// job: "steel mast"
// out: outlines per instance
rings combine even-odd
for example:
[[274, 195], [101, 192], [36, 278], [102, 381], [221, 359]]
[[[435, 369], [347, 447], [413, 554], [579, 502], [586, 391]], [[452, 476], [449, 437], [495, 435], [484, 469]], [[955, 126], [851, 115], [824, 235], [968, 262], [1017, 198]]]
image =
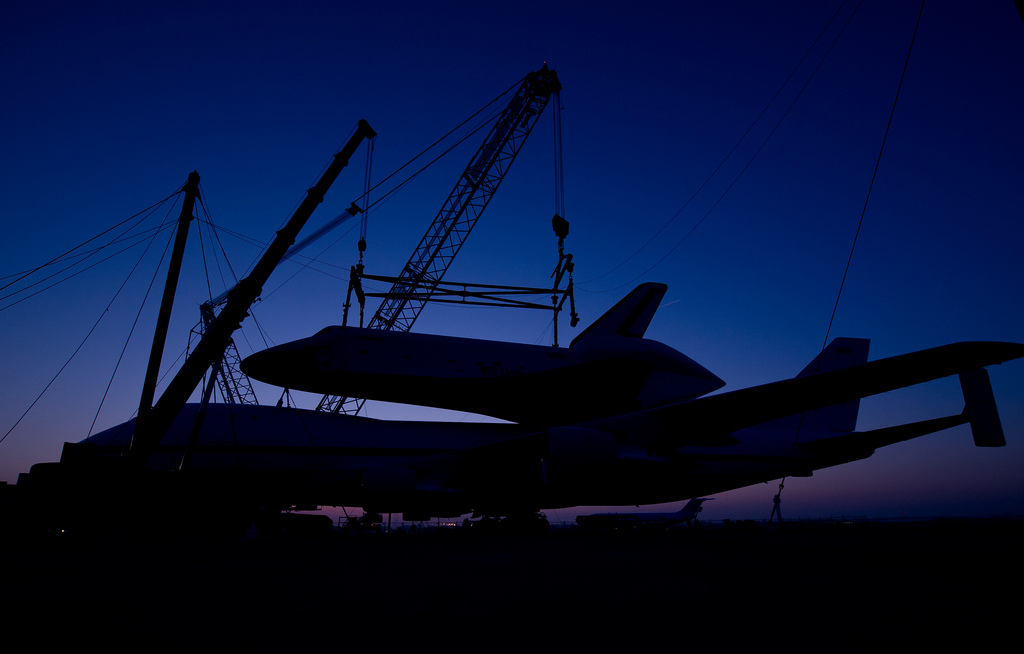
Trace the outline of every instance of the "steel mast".
[[209, 368], [221, 360], [234, 332], [248, 314], [249, 309], [261, 292], [264, 284], [296, 238], [299, 232], [315, 209], [323, 200], [325, 194], [364, 138], [373, 138], [376, 134], [365, 120], [360, 120], [355, 132], [343, 148], [339, 151], [316, 184], [307, 191], [307, 195], [257, 263], [248, 277], [240, 281], [228, 294], [227, 302], [206, 331], [202, 339], [168, 385], [159, 399], [148, 413], [150, 421], [141, 429], [137, 422], [126, 459], [139, 464], [144, 464]]

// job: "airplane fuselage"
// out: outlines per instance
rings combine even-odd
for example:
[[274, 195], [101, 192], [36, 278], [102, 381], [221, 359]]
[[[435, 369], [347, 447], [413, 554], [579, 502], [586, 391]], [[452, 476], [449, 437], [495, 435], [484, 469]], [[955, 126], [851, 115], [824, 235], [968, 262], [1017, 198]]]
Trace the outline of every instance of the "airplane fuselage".
[[[449, 408], [491, 415], [520, 424], [385, 421], [295, 408], [211, 404], [197, 432], [199, 405], [187, 405], [146, 461], [149, 471], [184, 470], [154, 476], [175, 501], [187, 492], [207, 503], [249, 507], [358, 506], [376, 513], [403, 513], [408, 520], [465, 515], [509, 516], [571, 506], [657, 504], [704, 496], [866, 458], [877, 448], [970, 422], [977, 445], [996, 446], [1005, 443], [985, 367], [1024, 356], [1024, 346], [1010, 343], [959, 343], [868, 362], [868, 340], [835, 338], [795, 378], [708, 396], [724, 382], [679, 352], [641, 337], [666, 287], [644, 283], [563, 349], [450, 337], [338, 327], [248, 357], [242, 368], [254, 377], [292, 389]], [[855, 431], [860, 398], [959, 374], [967, 408], [950, 415], [862, 432]], [[66, 487], [78, 489], [93, 478], [105, 486], [105, 467], [93, 473], [79, 462], [93, 456], [122, 460], [136, 426], [130, 421], [66, 448], [60, 464], [37, 464], [28, 476], [37, 481], [67, 471]]]
[[[513, 424], [388, 421], [283, 407], [209, 405], [188, 474], [208, 488], [214, 483], [229, 497], [243, 488], [249, 498], [265, 498], [266, 504], [358, 506], [382, 513], [404, 513], [410, 516], [457, 516], [471, 511], [499, 515], [582, 505], [656, 504], [709, 494], [773, 479], [805, 466], [816, 468], [832, 464], [804, 454], [787, 458], [790, 443], [785, 437], [721, 448], [689, 448], [690, 456], [661, 457], [627, 443], [606, 440], [608, 451], [596, 452], [591, 444], [601, 440], [598, 422], [586, 427], [556, 428], [534, 433], [527, 427]], [[179, 466], [199, 405], [187, 405], [149, 462], [153, 469], [173, 470]], [[127, 446], [135, 421], [92, 435], [86, 442], [115, 456]], [[570, 439], [562, 431], [576, 432], [583, 440], [568, 448], [553, 445]], [[494, 450], [483, 458], [474, 459], [474, 451]]]

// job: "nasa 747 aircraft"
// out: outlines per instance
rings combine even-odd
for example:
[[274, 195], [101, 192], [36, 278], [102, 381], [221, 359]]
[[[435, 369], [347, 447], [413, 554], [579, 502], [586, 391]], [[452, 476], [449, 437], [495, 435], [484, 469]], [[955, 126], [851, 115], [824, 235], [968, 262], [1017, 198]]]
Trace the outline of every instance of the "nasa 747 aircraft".
[[[380, 513], [403, 513], [406, 520], [463, 515], [512, 516], [532, 514], [542, 509], [589, 505], [641, 505], [694, 498], [866, 458], [879, 447], [970, 422], [977, 446], [1005, 444], [985, 367], [1024, 356], [1024, 345], [994, 342], [964, 342], [868, 362], [868, 340], [837, 338], [795, 378], [709, 396], [725, 384], [694, 361], [665, 345], [642, 337], [668, 287], [643, 283], [577, 337], [567, 349], [347, 327], [330, 327], [313, 336], [247, 357], [242, 369], [253, 378], [293, 389], [450, 408], [491, 415], [514, 422], [500, 424], [387, 421], [284, 407], [209, 405], [200, 432], [189, 439], [201, 407], [188, 404], [147, 459], [151, 468], [178, 469], [189, 443], [189, 474], [206, 492], [216, 488], [233, 501], [283, 508], [324, 505], [357, 506]], [[959, 374], [967, 408], [929, 420], [862, 432], [855, 431], [860, 398]], [[89, 437], [95, 451], [122, 452], [135, 427], [131, 422]]]

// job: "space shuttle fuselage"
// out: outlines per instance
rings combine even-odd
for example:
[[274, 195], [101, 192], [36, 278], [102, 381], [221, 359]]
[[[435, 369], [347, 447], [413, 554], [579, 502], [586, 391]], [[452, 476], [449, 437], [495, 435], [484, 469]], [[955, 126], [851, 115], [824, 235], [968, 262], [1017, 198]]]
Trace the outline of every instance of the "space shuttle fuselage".
[[659, 285], [640, 294], [634, 292], [574, 340], [570, 347], [562, 348], [445, 336], [338, 326], [327, 327], [313, 336], [256, 353], [243, 361], [242, 370], [250, 377], [277, 386], [316, 393], [419, 405], [471, 412], [522, 423], [566, 424], [643, 409], [697, 397], [722, 387], [724, 382], [688, 357], [660, 342], [639, 338], [663, 293]]

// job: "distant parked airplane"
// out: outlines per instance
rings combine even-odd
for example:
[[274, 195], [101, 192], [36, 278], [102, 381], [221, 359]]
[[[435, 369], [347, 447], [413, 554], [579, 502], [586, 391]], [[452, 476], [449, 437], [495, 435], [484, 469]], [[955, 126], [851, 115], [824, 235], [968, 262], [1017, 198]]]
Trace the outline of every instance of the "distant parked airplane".
[[714, 498], [693, 498], [679, 512], [633, 513], [608, 513], [581, 515], [576, 518], [576, 522], [581, 526], [588, 529], [607, 529], [620, 530], [643, 529], [664, 529], [684, 523], [690, 524], [696, 519], [697, 515], [702, 509], [702, 503]]

